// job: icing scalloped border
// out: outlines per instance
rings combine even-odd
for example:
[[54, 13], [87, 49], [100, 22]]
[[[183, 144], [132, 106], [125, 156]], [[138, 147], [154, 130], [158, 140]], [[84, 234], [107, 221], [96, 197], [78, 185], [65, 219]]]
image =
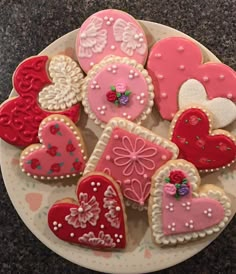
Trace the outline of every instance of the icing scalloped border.
[[[26, 173], [24, 169], [22, 168], [23, 164], [23, 161], [26, 155], [27, 155], [38, 149], [45, 148], [45, 145], [43, 145], [43, 140], [41, 137], [41, 132], [44, 126], [50, 121], [58, 121], [63, 122], [67, 125], [66, 126], [70, 128], [78, 141], [80, 141], [81, 142], [77, 145], [80, 147], [86, 148], [85, 147], [82, 137], [79, 132], [79, 130], [73, 122], [68, 118], [66, 116], [54, 114], [54, 115], [49, 116], [42, 121], [39, 127], [38, 134], [38, 136], [40, 143], [30, 145], [23, 150], [20, 156], [20, 162], [19, 164], [22, 172], [35, 179], [46, 180], [55, 180], [73, 177], [78, 176], [83, 174], [83, 172], [70, 174], [58, 176], [40, 176], [34, 175], [30, 173]], [[87, 161], [87, 154], [85, 150], [81, 148], [81, 154], [83, 155], [83, 159]]]
[[154, 105], [153, 98], [154, 100], [154, 86], [153, 86], [151, 77], [149, 75], [147, 70], [140, 64], [135, 60], [127, 57], [123, 57], [115, 56], [111, 55], [104, 58], [100, 63], [93, 66], [93, 67], [88, 73], [87, 77], [84, 79], [82, 87], [82, 103], [84, 107], [84, 111], [88, 114], [89, 118], [93, 120], [96, 124], [103, 128], [105, 127], [106, 123], [102, 122], [94, 113], [91, 109], [88, 100], [88, 96], [86, 96], [88, 88], [89, 83], [97, 74], [101, 69], [110, 64], [118, 63], [122, 64], [126, 64], [131, 66], [138, 70], [143, 76], [145, 79], [148, 86], [148, 94], [149, 96], [148, 101], [144, 110], [140, 116], [132, 121], [140, 125], [142, 121], [146, 119], [147, 115], [151, 113], [153, 105]]
[[[236, 140], [233, 135], [228, 132], [228, 131], [220, 129], [213, 130], [212, 122], [213, 120], [213, 116], [211, 113], [201, 106], [195, 105], [191, 106], [189, 106], [184, 108], [180, 110], [175, 114], [174, 118], [171, 122], [169, 129], [169, 139], [171, 140], [172, 138], [176, 122], [182, 114], [184, 112], [189, 109], [199, 109], [205, 113], [207, 115], [209, 123], [209, 130], [208, 132], [210, 136], [219, 135], [224, 135], [231, 139], [235, 144], [236, 142]], [[233, 160], [232, 162], [226, 165], [219, 168], [211, 169], [199, 169], [199, 172], [212, 172], [217, 171], [221, 169], [224, 169], [231, 166], [236, 160]]]
[[[158, 172], [152, 177], [152, 182], [151, 195], [149, 201], [148, 212], [150, 217], [149, 221], [153, 239], [157, 244], [168, 245], [174, 245], [178, 243], [183, 243], [187, 241], [194, 240], [198, 238], [202, 238], [213, 233], [218, 232], [224, 227], [229, 220], [231, 213], [230, 206], [231, 208], [231, 203], [228, 197], [219, 191], [210, 190], [206, 193], [198, 193], [197, 191], [200, 184], [200, 178], [196, 169], [192, 164], [184, 160], [176, 160], [160, 168]], [[220, 202], [224, 209], [224, 219], [220, 223], [213, 226], [204, 230], [198, 232], [182, 233], [181, 234], [165, 236], [162, 231], [162, 192], [164, 181], [162, 178], [168, 176], [171, 170], [175, 170], [176, 169], [180, 169], [186, 172], [188, 176], [192, 189], [192, 196], [196, 198], [205, 197], [214, 199]]]

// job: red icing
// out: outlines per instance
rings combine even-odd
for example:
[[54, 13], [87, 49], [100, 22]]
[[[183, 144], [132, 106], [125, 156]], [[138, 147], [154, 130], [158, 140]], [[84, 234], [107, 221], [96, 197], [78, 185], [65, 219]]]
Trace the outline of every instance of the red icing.
[[43, 110], [37, 103], [37, 96], [43, 87], [51, 83], [51, 82], [47, 75], [46, 64], [48, 60], [48, 56], [37, 56], [28, 59], [21, 63], [17, 68], [13, 76], [13, 86], [20, 96], [13, 99], [9, 99], [5, 103], [1, 105], [0, 112], [0, 137], [7, 142], [13, 145], [20, 146], [26, 146], [39, 141], [37, 135], [40, 122], [49, 115], [58, 113], [67, 116], [75, 122], [79, 119], [80, 104], [75, 105], [65, 111], [57, 112], [51, 112]]
[[[118, 193], [111, 180], [100, 174], [93, 174], [82, 179], [79, 183], [77, 189], [78, 204], [64, 203], [58, 203], [53, 205], [50, 209], [48, 215], [48, 223], [50, 228], [55, 235], [62, 240], [83, 245], [94, 248], [125, 248], [126, 244], [126, 236], [124, 214], [124, 210]], [[78, 212], [78, 208], [82, 208], [83, 212]], [[72, 215], [70, 209], [75, 209]], [[92, 239], [90, 238], [98, 238], [98, 237], [103, 239]], [[85, 204], [89, 202], [89, 207]], [[58, 227], [55, 231], [53, 227]]]
[[195, 79], [201, 82], [204, 86], [208, 95], [208, 99], [212, 99], [218, 97], [228, 98], [235, 102], [236, 98], [235, 85], [236, 87], [236, 74], [234, 70], [224, 64], [211, 62], [202, 64], [202, 54], [200, 48], [189, 39], [178, 37], [170, 37], [157, 42], [151, 50], [148, 61], [147, 66], [149, 74], [152, 78], [155, 89], [155, 102], [161, 114], [164, 119], [172, 120], [173, 116], [178, 110], [178, 93], [182, 84], [189, 79]]
[[225, 135], [217, 133], [217, 135], [212, 136], [209, 127], [209, 121], [208, 117], [204, 111], [200, 109], [194, 108], [189, 108], [182, 113], [179, 117], [175, 124], [172, 135], [171, 140], [173, 142], [179, 147], [180, 152], [179, 157], [188, 161], [194, 164], [197, 168], [201, 170], [210, 169], [216, 169], [231, 163], [235, 160], [236, 154], [236, 146], [233, 140]]

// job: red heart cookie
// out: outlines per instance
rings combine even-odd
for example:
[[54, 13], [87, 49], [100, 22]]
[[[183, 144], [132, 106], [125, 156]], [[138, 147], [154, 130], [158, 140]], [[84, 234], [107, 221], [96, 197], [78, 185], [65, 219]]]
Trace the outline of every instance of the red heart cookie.
[[56, 202], [50, 209], [48, 215], [48, 225], [52, 232], [59, 238], [67, 242], [75, 243], [93, 248], [99, 248], [103, 249], [110, 248], [125, 248], [126, 244], [126, 224], [125, 226], [126, 217], [124, 209], [123, 200], [118, 187], [113, 179], [101, 173], [90, 173], [78, 181], [77, 192], [78, 202], [69, 198]]
[[218, 97], [228, 98], [235, 102], [236, 100], [236, 74], [234, 70], [224, 64], [211, 62], [202, 64], [203, 57], [200, 48], [192, 41], [188, 39], [180, 37], [171, 37], [161, 40], [156, 43], [151, 50], [147, 65], [147, 70], [152, 78], [155, 89], [155, 102], [163, 118], [171, 121], [173, 117], [178, 110], [178, 96], [179, 90], [182, 84], [189, 79], [193, 79], [197, 80], [203, 84], [208, 96], [208, 100]]
[[179, 157], [192, 163], [201, 171], [212, 171], [219, 168], [231, 165], [235, 160], [236, 156], [236, 146], [234, 138], [230, 134], [229, 132], [222, 130], [211, 131], [211, 118], [209, 113], [205, 110], [199, 107], [189, 107], [191, 108], [184, 109], [178, 112], [172, 122], [171, 127], [170, 139], [179, 147]]
[[87, 157], [85, 152], [83, 139], [79, 130], [74, 123], [65, 116], [56, 114], [48, 117], [43, 120], [40, 125], [38, 135], [41, 144], [33, 144], [23, 150], [20, 157], [20, 165], [22, 169], [28, 176], [32, 176], [36, 179], [61, 179], [65, 177], [75, 176], [83, 172], [85, 165], [85, 161]]
[[52, 114], [59, 113], [67, 116], [76, 122], [79, 118], [80, 105], [77, 104], [63, 111], [57, 112], [50, 112], [42, 109], [37, 102], [38, 95], [42, 88], [52, 83], [48, 77], [46, 66], [47, 66], [48, 56], [36, 56], [25, 60], [15, 70], [13, 77], [13, 85], [16, 91], [21, 96], [14, 98], [10, 98], [1, 105], [0, 112], [0, 137], [7, 142], [13, 145], [20, 146], [26, 146], [39, 141], [38, 140], [37, 136], [39, 124], [43, 119]]
[[205, 185], [199, 188], [200, 180], [199, 174], [194, 166], [188, 162], [183, 160], [172, 160], [160, 168], [155, 174], [152, 179], [152, 186], [148, 209], [150, 218], [149, 220], [153, 238], [156, 243], [165, 245], [185, 242], [210, 235], [217, 232], [225, 226], [228, 221], [231, 214], [230, 205], [230, 201], [221, 188], [211, 185]]

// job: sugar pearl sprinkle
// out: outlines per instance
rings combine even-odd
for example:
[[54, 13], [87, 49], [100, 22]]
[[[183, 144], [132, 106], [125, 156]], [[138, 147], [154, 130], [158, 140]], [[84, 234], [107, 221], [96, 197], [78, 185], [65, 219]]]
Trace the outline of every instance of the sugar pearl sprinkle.
[[169, 230], [174, 231], [175, 231], [175, 226], [177, 225], [173, 222], [167, 226]]
[[144, 41], [143, 36], [143, 34], [141, 33], [137, 34], [137, 32], [134, 36], [134, 39], [139, 41], [141, 43]]
[[94, 66], [94, 62], [90, 62], [90, 66], [93, 67]]
[[144, 102], [145, 95], [146, 94], [142, 92], [141, 94], [136, 96], [136, 98], [139, 102], [142, 106], [143, 105], [145, 101]]
[[110, 26], [114, 20], [114, 18], [112, 17], [104, 16], [104, 20], [106, 21], [106, 25]]
[[211, 218], [212, 216], [212, 210], [213, 209], [209, 208], [203, 211], [203, 212], [207, 217]]
[[174, 210], [174, 204], [170, 202], [169, 205], [166, 205], [165, 208], [170, 211], [173, 212]]
[[97, 109], [100, 113], [101, 115], [105, 115], [105, 113], [107, 109], [108, 108], [104, 105], [100, 107], [97, 107]]
[[120, 243], [121, 240], [119, 240], [123, 238], [123, 235], [119, 234], [121, 235], [115, 234], [114, 237], [116, 238], [116, 242], [119, 243]]
[[117, 48], [113, 45], [112, 44], [110, 48], [112, 49], [110, 50], [115, 50]]
[[117, 72], [117, 68], [118, 70], [117, 65], [113, 65], [109, 67], [108, 66], [107, 71], [113, 74], [116, 74]]
[[189, 202], [185, 202], [187, 203], [182, 203], [182, 205], [188, 212], [191, 208], [191, 203]]
[[62, 224], [55, 221], [53, 223], [53, 230], [56, 231], [61, 228], [62, 228]]
[[94, 192], [97, 192], [99, 187], [101, 186], [101, 183], [99, 182], [93, 182], [95, 181], [91, 182], [91, 187], [92, 187]]
[[155, 56], [156, 58], [160, 59], [162, 57], [161, 53], [156, 53]]
[[129, 72], [129, 77], [128, 75], [129, 79], [131, 79], [139, 77], [139, 74], [133, 70], [131, 69]]
[[188, 220], [190, 221], [185, 223], [185, 227], [190, 228], [188, 229], [193, 229], [194, 228], [194, 224], [193, 220]]
[[91, 85], [91, 87], [90, 85], [91, 89], [99, 89], [100, 87], [97, 82], [98, 81], [94, 80]]

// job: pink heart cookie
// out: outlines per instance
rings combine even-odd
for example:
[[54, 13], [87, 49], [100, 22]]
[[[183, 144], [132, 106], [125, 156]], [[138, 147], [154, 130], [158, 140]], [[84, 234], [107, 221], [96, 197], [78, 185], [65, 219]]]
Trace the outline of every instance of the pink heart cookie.
[[129, 57], [136, 60], [139, 64], [145, 64], [148, 52], [147, 42], [144, 31], [137, 21], [132, 16], [125, 12], [113, 9], [106, 9], [98, 12], [90, 16], [82, 25], [78, 33], [76, 44], [76, 51], [78, 60], [83, 70], [87, 73], [93, 66], [93, 65], [98, 63], [105, 57], [109, 55], [114, 55], [124, 57]]
[[236, 103], [236, 74], [234, 70], [227, 66], [221, 63], [215, 63], [211, 62], [203, 64], [203, 57], [200, 48], [192, 41], [188, 39], [180, 37], [171, 37], [160, 40], [156, 43], [151, 50], [148, 60], [147, 67], [149, 73], [152, 78], [155, 89], [155, 103], [164, 119], [171, 120], [178, 110], [178, 93], [182, 84], [189, 79], [193, 79], [197, 80], [203, 84], [208, 96], [209, 101], [210, 100], [217, 97], [229, 98]]
[[230, 201], [221, 189], [213, 185], [205, 185], [199, 188], [200, 178], [196, 168], [189, 162], [182, 160], [173, 160], [161, 167], [155, 174], [152, 179], [152, 186], [148, 211], [150, 216], [149, 220], [153, 238], [155, 243], [163, 245], [182, 243], [204, 237], [213, 233], [220, 231], [227, 223], [231, 214], [230, 205]]
[[70, 198], [67, 198], [56, 202], [50, 209], [48, 213], [48, 225], [52, 232], [60, 239], [71, 243], [75, 243], [93, 248], [109, 249], [114, 248], [123, 249], [126, 245], [126, 235], [127, 231], [126, 222], [126, 216], [122, 196], [120, 193], [119, 188], [113, 179], [101, 173], [92, 173], [82, 177], [78, 183], [77, 194], [78, 202]]
[[86, 166], [85, 173], [93, 171], [98, 171], [107, 173], [112, 177], [120, 184], [123, 195], [137, 205], [143, 207], [149, 195], [151, 184], [151, 179], [156, 169], [171, 159], [175, 159], [178, 154], [178, 148], [171, 142], [136, 124], [124, 119], [118, 118], [113, 118], [107, 125], [98, 142]]
[[85, 167], [86, 153], [84, 149], [84, 143], [79, 130], [74, 123], [65, 116], [56, 114], [48, 117], [42, 121], [39, 127], [38, 138], [39, 136], [40, 144], [31, 145], [23, 150], [20, 157], [20, 164], [22, 171], [36, 179], [48, 180], [53, 179], [62, 179], [65, 177], [75, 176], [81, 174]]
[[34, 56], [23, 61], [16, 69], [13, 76], [13, 85], [16, 91], [20, 95], [17, 97], [11, 98], [5, 101], [0, 107], [0, 137], [5, 141], [13, 145], [20, 146], [27, 146], [38, 141], [37, 135], [40, 122], [49, 115], [59, 113], [67, 116], [74, 121], [79, 120], [80, 105], [76, 104], [62, 111], [52, 112], [41, 108], [38, 103], [38, 95], [43, 88], [52, 83], [47, 74], [47, 68], [48, 56]]

